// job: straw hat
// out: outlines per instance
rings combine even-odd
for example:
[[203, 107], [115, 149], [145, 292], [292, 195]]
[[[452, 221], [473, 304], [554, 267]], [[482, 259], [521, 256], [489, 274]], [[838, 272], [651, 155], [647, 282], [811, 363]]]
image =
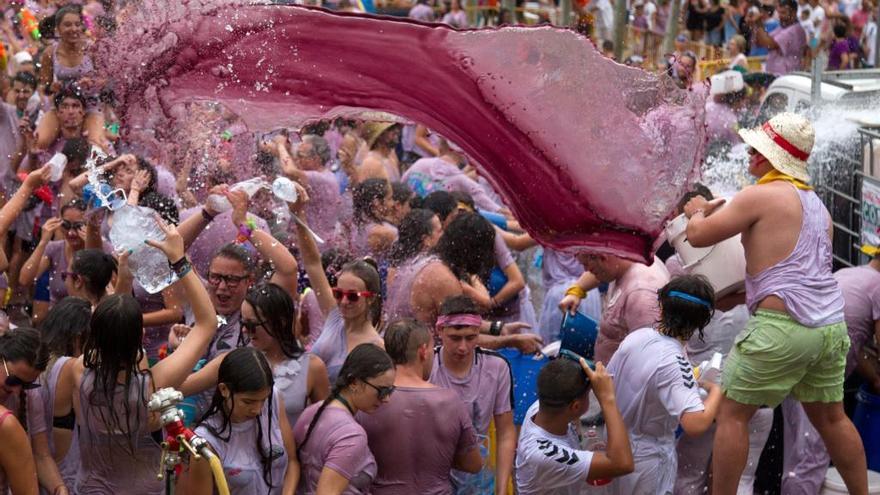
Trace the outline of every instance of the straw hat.
[[777, 170], [796, 179], [806, 182], [811, 181], [807, 169], [807, 160], [813, 147], [815, 137], [814, 130], [809, 120], [802, 116], [792, 113], [785, 112], [777, 115], [760, 127], [740, 130], [739, 134], [745, 143], [751, 146], [767, 158], [771, 165]]
[[396, 124], [393, 122], [369, 122], [364, 125], [364, 138], [367, 144], [368, 148], [372, 149], [375, 142], [384, 132]]

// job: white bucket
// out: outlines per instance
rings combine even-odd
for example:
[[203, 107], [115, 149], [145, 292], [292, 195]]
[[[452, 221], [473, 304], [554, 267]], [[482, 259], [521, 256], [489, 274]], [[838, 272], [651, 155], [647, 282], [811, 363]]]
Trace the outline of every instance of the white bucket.
[[741, 290], [744, 286], [746, 270], [746, 262], [740, 234], [728, 239], [710, 247], [698, 248], [691, 246], [686, 237], [688, 218], [683, 214], [670, 221], [665, 228], [667, 239], [677, 252], [682, 261], [682, 267], [687, 273], [705, 276], [713, 286], [717, 297], [721, 297]]
[[[836, 468], [830, 467], [827, 472], [824, 483], [819, 495], [837, 495], [849, 493], [844, 483], [842, 478]], [[868, 476], [868, 491], [869, 495], [880, 495], [880, 473], [868, 470], [867, 474]]]

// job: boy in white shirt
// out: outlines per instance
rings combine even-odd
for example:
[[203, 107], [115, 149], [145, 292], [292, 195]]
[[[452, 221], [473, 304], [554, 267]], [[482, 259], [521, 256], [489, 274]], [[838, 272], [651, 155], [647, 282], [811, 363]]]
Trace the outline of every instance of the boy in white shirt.
[[[528, 411], [521, 431], [516, 454], [516, 475], [517, 493], [521, 495], [547, 494], [562, 495], [576, 495], [581, 493], [587, 481], [611, 478], [633, 472], [633, 459], [625, 426], [615, 403], [614, 384], [601, 362], [596, 364], [596, 370], [592, 371], [582, 357], [579, 365], [571, 360], [561, 357], [546, 365], [540, 372], [537, 383], [539, 400], [532, 405]], [[580, 449], [579, 438], [571, 422], [579, 420], [589, 407], [588, 394], [591, 386], [602, 408], [608, 432], [607, 452], [592, 452]]]

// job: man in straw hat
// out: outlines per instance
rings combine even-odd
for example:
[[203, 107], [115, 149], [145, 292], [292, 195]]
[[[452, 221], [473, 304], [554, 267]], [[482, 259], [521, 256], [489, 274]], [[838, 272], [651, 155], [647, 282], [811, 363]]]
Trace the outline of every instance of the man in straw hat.
[[807, 160], [814, 144], [814, 130], [806, 117], [784, 112], [758, 128], [738, 132], [750, 148], [749, 172], [759, 179], [757, 185], [743, 189], [726, 207], [716, 210], [722, 202], [695, 197], [684, 206], [689, 220], [686, 236], [694, 247], [707, 247], [741, 233], [747, 262], [746, 299], [752, 315], [746, 328], [738, 336], [724, 367], [722, 386], [725, 395], [719, 414], [713, 453], [714, 495], [734, 494], [748, 454], [748, 422], [761, 405], [776, 407], [790, 394], [802, 403], [805, 411], [825, 443], [851, 494], [867, 494], [867, 470], [864, 449], [858, 433], [842, 408], [844, 372], [850, 343], [844, 318], [844, 298], [832, 274], [831, 217], [808, 183]]

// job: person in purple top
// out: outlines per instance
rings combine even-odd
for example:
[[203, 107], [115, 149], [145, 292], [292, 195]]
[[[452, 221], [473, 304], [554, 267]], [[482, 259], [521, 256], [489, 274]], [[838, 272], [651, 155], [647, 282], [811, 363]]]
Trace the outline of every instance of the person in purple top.
[[726, 207], [718, 208], [723, 201], [708, 202], [701, 195], [690, 199], [683, 209], [688, 218], [687, 238], [694, 247], [707, 247], [741, 233], [746, 259], [746, 302], [753, 317], [736, 339], [723, 371], [722, 385], [725, 396], [720, 409], [713, 451], [713, 493], [719, 495], [734, 494], [748, 455], [748, 421], [762, 404], [775, 407], [791, 394], [802, 403], [811, 423], [817, 428], [851, 494], [867, 495], [867, 466], [861, 438], [842, 408], [843, 384], [849, 340], [844, 319], [844, 298], [832, 274], [831, 217], [808, 182], [807, 162], [814, 143], [814, 128], [804, 116], [781, 112], [759, 128], [740, 131], [740, 135], [750, 147], [749, 173], [758, 178], [758, 184], [740, 191]]
[[830, 71], [850, 69], [859, 55], [855, 53], [851, 53], [850, 43], [846, 36], [847, 32], [847, 28], [845, 24], [838, 22], [833, 25], [834, 38], [831, 42], [826, 70]]
[[[37, 468], [37, 476], [41, 487], [52, 493], [69, 494], [51, 452], [49, 445], [50, 426], [47, 424], [38, 382], [40, 376], [46, 368], [49, 357], [48, 347], [41, 342], [39, 332], [30, 328], [19, 327], [0, 336], [0, 405], [14, 412], [30, 438], [33, 458]], [[18, 455], [28, 455], [24, 451]]]
[[392, 360], [382, 349], [366, 342], [354, 348], [345, 361], [334, 384], [330, 398], [307, 408], [296, 423], [294, 431], [301, 468], [301, 475], [298, 493], [303, 495], [322, 494], [346, 494], [357, 495], [370, 493], [372, 482], [378, 472], [376, 462], [369, 448], [367, 434], [354, 418], [360, 411], [369, 415], [388, 402], [394, 390], [395, 371]]
[[[867, 265], [841, 269], [834, 274], [845, 300], [844, 314], [851, 345], [846, 360], [845, 375], [847, 379], [855, 370], [874, 392], [880, 394], [880, 362], [864, 350], [866, 346], [874, 347], [873, 354], [876, 355], [876, 342], [880, 341], [880, 254], [872, 247], [866, 250], [874, 253], [872, 259]], [[824, 442], [805, 414], [802, 406], [790, 397], [783, 402], [785, 441], [782, 488], [782, 493], [817, 493], [821, 491], [830, 461]]]
[[75, 419], [73, 412], [63, 416], [55, 417], [54, 408], [60, 378], [66, 367], [70, 367], [82, 353], [82, 348], [89, 325], [93, 307], [87, 301], [76, 297], [66, 297], [53, 306], [40, 325], [41, 340], [46, 343], [49, 350], [49, 360], [46, 369], [40, 377], [40, 394], [42, 398], [46, 424], [52, 425], [49, 437], [49, 448], [53, 457], [58, 460], [57, 465], [66, 486], [72, 489], [75, 485], [80, 466], [80, 459]]
[[[293, 495], [299, 480], [300, 468], [296, 454], [296, 447], [290, 425], [284, 412], [285, 402], [274, 386], [273, 372], [263, 353], [253, 348], [245, 347], [234, 350], [223, 356], [218, 372], [218, 384], [209, 408], [198, 422], [193, 432], [206, 440], [222, 462], [230, 493], [234, 495]], [[188, 469], [177, 484], [183, 494], [212, 495], [214, 482], [207, 459], [191, 460]]]
[[769, 34], [765, 29], [764, 24], [768, 15], [765, 9], [761, 9], [761, 15], [754, 18], [751, 23], [753, 34], [753, 44], [769, 49], [766, 62], [765, 71], [776, 76], [784, 75], [800, 69], [807, 46], [806, 33], [797, 19], [798, 3], [794, 0], [780, 0], [777, 9], [780, 27]]
[[453, 471], [452, 476], [456, 493], [506, 493], [508, 484], [511, 480], [517, 436], [512, 413], [512, 375], [510, 367], [506, 360], [496, 353], [482, 349], [477, 346], [482, 321], [477, 304], [465, 295], [450, 297], [441, 305], [436, 325], [443, 345], [435, 350], [435, 357], [430, 378], [431, 383], [454, 390], [464, 403], [470, 414], [470, 419], [478, 436], [484, 443], [481, 447], [481, 456], [488, 461], [487, 442], [490, 422], [494, 421], [497, 441], [495, 454], [496, 464], [494, 474], [487, 466], [476, 475]]
[[392, 188], [387, 180], [379, 178], [370, 178], [356, 185], [352, 192], [353, 206], [354, 210], [353, 223], [342, 228], [350, 228], [348, 249], [354, 256], [372, 256], [380, 259], [386, 256], [391, 246], [398, 236], [398, 228], [388, 221], [392, 213], [393, 207], [393, 199]]
[[358, 413], [356, 418], [367, 433], [369, 445], [378, 465], [378, 474], [373, 482], [372, 493], [378, 495], [406, 495], [415, 493], [437, 495], [453, 493], [449, 472], [453, 468], [474, 474], [483, 467], [470, 414], [455, 391], [435, 386], [428, 381], [433, 367], [434, 356], [431, 331], [422, 323], [409, 318], [390, 323], [385, 332], [385, 347], [395, 366], [395, 393], [386, 406], [371, 414]]

